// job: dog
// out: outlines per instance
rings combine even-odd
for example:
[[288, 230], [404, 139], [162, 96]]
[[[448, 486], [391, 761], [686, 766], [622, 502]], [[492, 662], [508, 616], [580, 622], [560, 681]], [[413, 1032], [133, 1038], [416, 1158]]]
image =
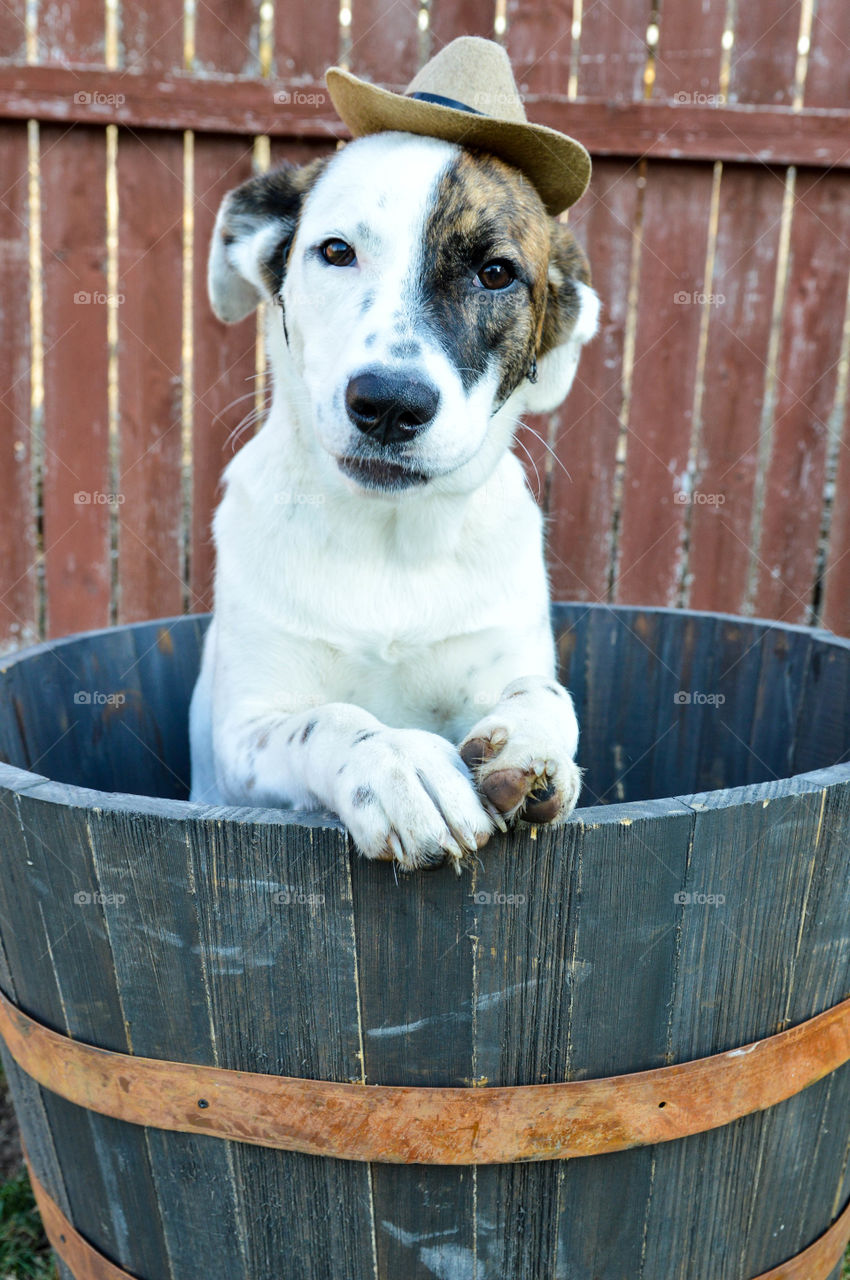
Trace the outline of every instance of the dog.
[[551, 217], [524, 173], [496, 156], [436, 137], [387, 130], [354, 139], [327, 158], [254, 177], [224, 197], [213, 232], [208, 273], [210, 303], [222, 322], [240, 321], [265, 300], [273, 395], [265, 424], [225, 468], [225, 493], [214, 517], [215, 603], [190, 712], [192, 801], [333, 811], [343, 821], [360, 853], [409, 870], [448, 858], [459, 871], [495, 831], [515, 822], [562, 823], [579, 798], [578, 727], [571, 695], [557, 681], [540, 513], [510, 446], [521, 413], [553, 410], [570, 390], [581, 347], [596, 331], [599, 308], [585, 256], [568, 228]]

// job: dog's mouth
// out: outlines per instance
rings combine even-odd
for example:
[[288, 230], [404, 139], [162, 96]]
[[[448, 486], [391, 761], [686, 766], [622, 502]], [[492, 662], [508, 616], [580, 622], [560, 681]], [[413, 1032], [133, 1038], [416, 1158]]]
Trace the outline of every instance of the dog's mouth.
[[382, 459], [353, 456], [345, 456], [337, 460], [340, 471], [349, 479], [366, 489], [388, 491], [398, 491], [426, 483], [429, 477], [426, 473]]

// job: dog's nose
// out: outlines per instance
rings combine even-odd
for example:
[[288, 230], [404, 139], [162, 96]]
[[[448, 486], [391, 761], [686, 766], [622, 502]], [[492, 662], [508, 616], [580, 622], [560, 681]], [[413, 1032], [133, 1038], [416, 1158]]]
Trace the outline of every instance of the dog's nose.
[[376, 439], [382, 445], [409, 440], [434, 418], [439, 404], [439, 392], [427, 382], [421, 381], [397, 371], [367, 370], [350, 378], [346, 391], [346, 408], [351, 421], [365, 434]]

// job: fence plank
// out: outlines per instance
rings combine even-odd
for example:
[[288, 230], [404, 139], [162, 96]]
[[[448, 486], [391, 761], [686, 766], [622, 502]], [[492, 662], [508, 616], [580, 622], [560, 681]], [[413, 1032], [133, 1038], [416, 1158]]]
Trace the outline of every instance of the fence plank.
[[106, 236], [105, 201], [102, 196], [106, 181], [106, 152], [104, 130], [50, 126], [41, 128], [42, 253], [44, 308], [44, 558], [49, 636], [108, 624], [110, 607], [110, 531], [107, 378], [108, 373], [105, 240]]
[[695, 300], [703, 291], [712, 171], [708, 166], [653, 163], [648, 168], [644, 218], [642, 260], [628, 443], [623, 493], [620, 557], [616, 598], [626, 603], [669, 604], [675, 603], [684, 523], [684, 505], [674, 496], [685, 487], [692, 420], [698, 346], [702, 306]]
[[234, 431], [253, 407], [256, 321], [253, 315], [238, 325], [226, 326], [214, 317], [208, 300], [206, 276], [208, 249], [217, 210], [225, 193], [252, 175], [251, 140], [209, 135], [195, 138], [194, 159], [193, 306], [193, 352], [192, 503], [189, 571], [190, 609], [204, 611], [212, 606], [213, 552], [210, 523], [218, 497], [219, 476], [234, 453], [228, 443]]
[[28, 141], [26, 124], [0, 124], [0, 151], [4, 155], [6, 179], [0, 203], [0, 241], [4, 248], [0, 264], [0, 348], [5, 354], [3, 386], [0, 395], [0, 454], [5, 460], [0, 490], [6, 532], [15, 534], [4, 538], [4, 553], [0, 562], [0, 648], [17, 647], [38, 638], [38, 610], [36, 563], [37, 546], [32, 494], [30, 390], [31, 341], [29, 307], [29, 280]]
[[390, 87], [404, 88], [416, 72], [419, 60], [418, 5], [415, 0], [358, 0], [353, 6], [351, 28], [350, 69], [354, 74]]
[[508, 0], [505, 47], [511, 59], [517, 84], [521, 94], [549, 92], [562, 95], [567, 94], [573, 45], [572, 32], [572, 0], [557, 0], [553, 5], [543, 0]]
[[[118, 509], [118, 620], [133, 621], [182, 610], [182, 495], [181, 450], [183, 173], [183, 138], [179, 132], [149, 131], [139, 134], [123, 130], [119, 137], [117, 169], [119, 279], [118, 332], [119, 432], [119, 490], [123, 500]], [[184, 29], [182, 9], [169, 0], [146, 0], [143, 6], [124, 8], [121, 31], [125, 63], [135, 71], [180, 71], [184, 60]]]
[[[814, 16], [805, 89], [805, 106], [822, 107], [843, 106], [850, 100], [850, 58], [846, 55], [850, 42], [850, 7], [842, 0], [819, 0]], [[850, 438], [848, 434], [848, 411], [845, 403], [843, 419], [837, 422], [836, 429], [843, 432], [843, 443], [839, 453], [823, 590], [823, 623], [839, 634], [850, 634]]]
[[730, 69], [729, 97], [732, 102], [763, 103], [790, 105], [793, 99], [802, 0], [784, 0], [778, 4], [773, 0], [748, 0], [737, 6]]
[[850, 7], [842, 0], [818, 0], [814, 14], [804, 96], [806, 106], [819, 108], [846, 107], [850, 98]]
[[759, 436], [766, 375], [784, 184], [782, 176], [760, 168], [725, 168], [722, 176], [712, 294], [719, 300], [710, 309], [702, 419], [694, 491], [691, 495], [688, 582], [688, 607], [700, 609], [719, 608], [733, 612], [743, 611], [746, 602], [751, 525], [759, 459]]
[[850, 446], [847, 433], [848, 414], [845, 407], [843, 445], [840, 451], [824, 584], [823, 624], [838, 634], [850, 635]]
[[0, 10], [0, 59], [24, 62], [26, 58], [26, 23], [25, 19], [26, 7], [25, 0], [11, 0], [11, 3], [4, 3]]
[[842, 338], [842, 325], [850, 272], [850, 184], [841, 176], [808, 169], [798, 173], [791, 238], [789, 273], [779, 357], [779, 374], [760, 544], [756, 549], [754, 610], [762, 616], [779, 617], [796, 622], [808, 621], [821, 516], [829, 421], [833, 408]]
[[[249, 0], [227, 0], [214, 6], [203, 4], [197, 6], [194, 55], [196, 68], [204, 74], [225, 70], [237, 76], [256, 75], [259, 64], [259, 4]], [[292, 24], [294, 6], [275, 5], [276, 9], [284, 11]]]
[[620, 160], [595, 160], [590, 190], [570, 215], [570, 224], [588, 254], [593, 284], [602, 300], [600, 331], [583, 352], [574, 385], [559, 415], [555, 446], [558, 461], [552, 471], [549, 506], [551, 524], [548, 542], [551, 580], [554, 598], [600, 600], [606, 597], [611, 556], [615, 498], [616, 459], [623, 393], [622, 372], [631, 256], [638, 197], [637, 168]]
[[[219, 476], [233, 452], [227, 441], [252, 407], [256, 358], [256, 324], [253, 316], [237, 326], [225, 326], [213, 316], [207, 294], [207, 257], [216, 214], [224, 194], [252, 176], [252, 138], [195, 133], [193, 148], [192, 308], [192, 464], [188, 580], [190, 609], [203, 611], [212, 607], [213, 552], [210, 523], [218, 497]], [[254, 0], [231, 0], [225, 25], [208, 6], [201, 6], [196, 15], [195, 60], [206, 74], [259, 74], [259, 53], [257, 41], [258, 7]], [[281, 67], [281, 43], [293, 39], [303, 40], [314, 26], [300, 22], [300, 10], [275, 6], [274, 43], [278, 74], [300, 73], [301, 67]], [[333, 31], [338, 33], [338, 16], [312, 10], [318, 26], [330, 22]], [[269, 112], [274, 111], [274, 85], [268, 85]]]
[[[274, 50], [274, 69], [276, 77], [285, 79], [290, 83], [322, 81], [327, 68], [339, 61], [340, 47], [339, 0], [313, 0], [309, 5], [305, 4], [295, 6], [276, 4], [273, 30]], [[224, 66], [219, 52], [218, 67]]]
[[604, 98], [609, 101], [640, 100], [643, 96], [644, 75], [647, 59], [646, 31], [652, 15], [652, 0], [623, 0], [614, 7], [605, 0], [587, 0], [583, 10], [578, 62], [578, 92], [581, 96]]
[[62, 0], [43, 0], [38, 9], [37, 44], [39, 61], [75, 67], [80, 92], [87, 92], [86, 76], [82, 68], [84, 64], [103, 64], [105, 60], [104, 49], [105, 30], [104, 21], [104, 6], [96, 0], [79, 0], [72, 7]]
[[450, 0], [431, 0], [429, 29], [431, 36], [431, 50], [433, 54], [450, 41], [461, 35], [476, 35], [492, 39], [494, 31], [495, 7], [494, 0], [460, 0], [457, 4]]
[[654, 96], [669, 99], [685, 104], [707, 105], [706, 97], [711, 105], [718, 90], [722, 50], [721, 39], [725, 26], [726, 0], [700, 0], [690, 4], [664, 4], [661, 10], [658, 45], [655, 56]]
[[119, 591], [118, 618], [123, 622], [182, 611], [181, 556], [181, 397], [183, 138], [178, 134], [121, 133], [118, 160], [119, 246], [119, 398], [120, 432], [118, 556]]

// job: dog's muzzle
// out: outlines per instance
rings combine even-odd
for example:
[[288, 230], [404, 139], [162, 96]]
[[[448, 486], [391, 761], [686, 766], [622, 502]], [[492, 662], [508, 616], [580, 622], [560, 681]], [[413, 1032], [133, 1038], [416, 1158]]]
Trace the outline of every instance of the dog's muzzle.
[[439, 391], [428, 382], [416, 379], [400, 371], [375, 368], [365, 370], [349, 379], [345, 395], [346, 409], [351, 422], [374, 442], [382, 446], [407, 441], [429, 425], [437, 413], [440, 399]]

